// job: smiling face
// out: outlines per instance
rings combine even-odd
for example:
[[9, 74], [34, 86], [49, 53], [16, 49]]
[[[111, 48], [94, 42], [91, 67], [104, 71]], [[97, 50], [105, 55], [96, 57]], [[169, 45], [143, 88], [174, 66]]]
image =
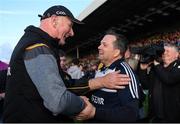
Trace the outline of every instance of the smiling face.
[[105, 35], [103, 39], [102, 38], [101, 43], [99, 47], [98, 46], [99, 54], [99, 58], [103, 64], [105, 64], [107, 66], [109, 65], [116, 60], [119, 55], [120, 51], [118, 50], [120, 49], [114, 48], [114, 41], [116, 41], [116, 37], [113, 35]]
[[60, 45], [64, 45], [65, 43], [66, 38], [71, 37], [69, 36], [74, 36], [74, 33], [72, 28], [73, 24], [73, 22], [66, 16], [57, 16], [54, 22], [53, 22], [55, 30], [55, 38], [60, 39], [59, 42]]
[[178, 54], [179, 54], [177, 49], [175, 47], [169, 46], [165, 46], [164, 48], [165, 50], [162, 56], [163, 61], [165, 65], [166, 66], [167, 66], [178, 58]]

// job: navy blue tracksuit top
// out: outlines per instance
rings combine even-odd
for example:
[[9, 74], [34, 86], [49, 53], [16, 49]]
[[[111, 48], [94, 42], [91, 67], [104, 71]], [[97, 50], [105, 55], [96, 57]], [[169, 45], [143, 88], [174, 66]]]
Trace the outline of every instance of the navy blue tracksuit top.
[[97, 72], [95, 77], [101, 77], [109, 73], [119, 70], [121, 74], [127, 74], [130, 76], [131, 80], [127, 86], [124, 89], [116, 90], [104, 88], [94, 91], [91, 96], [91, 102], [96, 108], [96, 113], [94, 117], [90, 122], [135, 122], [138, 118], [138, 111], [139, 107], [138, 106], [139, 102], [138, 97], [139, 99], [139, 93], [138, 95], [139, 89], [138, 85], [139, 86], [137, 78], [135, 74], [131, 68], [124, 60], [125, 59], [119, 59], [114, 62], [108, 67], [103, 67]]

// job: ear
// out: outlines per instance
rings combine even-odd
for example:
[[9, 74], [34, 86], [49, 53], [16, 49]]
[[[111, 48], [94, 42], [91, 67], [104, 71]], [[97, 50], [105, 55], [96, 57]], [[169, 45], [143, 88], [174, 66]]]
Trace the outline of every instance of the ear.
[[56, 28], [57, 24], [57, 20], [56, 16], [52, 16], [51, 19], [51, 23], [54, 28]]
[[176, 59], [177, 58], [179, 57], [179, 53], [177, 52], [175, 55]]
[[119, 49], [115, 49], [114, 52], [114, 57], [116, 57], [120, 55], [120, 50]]

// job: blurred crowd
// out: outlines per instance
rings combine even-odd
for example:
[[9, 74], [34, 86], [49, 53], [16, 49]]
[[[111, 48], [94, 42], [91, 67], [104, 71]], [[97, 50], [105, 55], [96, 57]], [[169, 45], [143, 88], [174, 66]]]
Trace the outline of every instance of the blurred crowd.
[[179, 43], [180, 41], [180, 32], [179, 30], [175, 30], [177, 31], [162, 33], [158, 33], [150, 37], [134, 41], [130, 43], [130, 47], [131, 45], [134, 46], [141, 46], [148, 45], [153, 43], [157, 43], [161, 41], [164, 41], [174, 43]]

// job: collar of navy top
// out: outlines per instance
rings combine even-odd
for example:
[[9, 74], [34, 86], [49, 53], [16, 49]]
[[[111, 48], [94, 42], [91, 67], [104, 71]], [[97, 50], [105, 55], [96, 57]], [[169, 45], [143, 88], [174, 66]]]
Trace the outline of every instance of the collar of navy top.
[[105, 67], [107, 66], [104, 66], [99, 70], [104, 73], [109, 69], [114, 70], [119, 64], [120, 63], [125, 60], [123, 59], [125, 58], [121, 58], [115, 61], [109, 66]]

